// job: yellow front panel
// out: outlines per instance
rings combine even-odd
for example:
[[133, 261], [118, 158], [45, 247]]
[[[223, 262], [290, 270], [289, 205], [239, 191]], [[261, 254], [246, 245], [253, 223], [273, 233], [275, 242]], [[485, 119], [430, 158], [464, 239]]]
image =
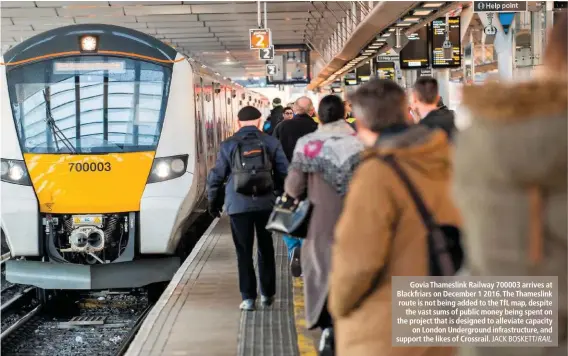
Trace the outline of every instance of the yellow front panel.
[[25, 154], [24, 157], [32, 182], [40, 203], [40, 211], [46, 213], [103, 213], [139, 211], [141, 198], [151, 169], [155, 152], [137, 152], [135, 153], [115, 153], [95, 155], [39, 154]]

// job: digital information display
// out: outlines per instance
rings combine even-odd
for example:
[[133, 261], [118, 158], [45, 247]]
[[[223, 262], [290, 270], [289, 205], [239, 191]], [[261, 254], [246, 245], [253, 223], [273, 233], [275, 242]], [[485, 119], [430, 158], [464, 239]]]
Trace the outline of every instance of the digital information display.
[[407, 69], [426, 68], [430, 66], [429, 55], [428, 30], [426, 26], [424, 26], [414, 33], [408, 36], [409, 42], [402, 50], [400, 53], [400, 63], [401, 69]]
[[370, 63], [367, 63], [356, 69], [357, 79], [358, 83], [364, 83], [369, 81], [370, 80], [371, 72], [371, 68]]
[[461, 52], [460, 17], [450, 17], [448, 20], [449, 33], [446, 33], [446, 18], [440, 18], [433, 20], [431, 25], [432, 41], [432, 66], [435, 68], [440, 68], [461, 67]]
[[345, 75], [344, 78], [344, 83], [346, 86], [350, 86], [357, 85], [357, 79], [356, 72], [353, 70]]
[[393, 62], [378, 62], [376, 63], [376, 67], [377, 77], [380, 79], [386, 79], [395, 80], [395, 63]]

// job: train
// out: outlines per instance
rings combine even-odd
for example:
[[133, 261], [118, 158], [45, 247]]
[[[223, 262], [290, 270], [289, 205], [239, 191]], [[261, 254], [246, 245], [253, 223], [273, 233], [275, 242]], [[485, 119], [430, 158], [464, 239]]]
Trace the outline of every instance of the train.
[[266, 114], [270, 103], [266, 97], [246, 89], [156, 38], [128, 28], [99, 24], [79, 24], [53, 29], [25, 40], [3, 54], [0, 78], [2, 104], [1, 161], [1, 227], [12, 256], [6, 265], [6, 279], [13, 283], [32, 285], [44, 290], [95, 290], [152, 286], [169, 281], [187, 255], [184, 233], [198, 215], [206, 212], [206, 175], [214, 165], [220, 143], [237, 129], [237, 112], [246, 105], [253, 105]]

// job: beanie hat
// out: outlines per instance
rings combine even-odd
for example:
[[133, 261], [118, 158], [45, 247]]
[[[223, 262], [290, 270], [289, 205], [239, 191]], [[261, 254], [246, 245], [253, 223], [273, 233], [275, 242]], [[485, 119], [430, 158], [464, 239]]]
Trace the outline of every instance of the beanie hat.
[[239, 121], [250, 121], [260, 119], [261, 115], [261, 113], [259, 110], [252, 106], [246, 106], [241, 109], [237, 114]]
[[277, 106], [281, 105], [281, 99], [279, 98], [274, 98], [272, 104], [273, 106]]

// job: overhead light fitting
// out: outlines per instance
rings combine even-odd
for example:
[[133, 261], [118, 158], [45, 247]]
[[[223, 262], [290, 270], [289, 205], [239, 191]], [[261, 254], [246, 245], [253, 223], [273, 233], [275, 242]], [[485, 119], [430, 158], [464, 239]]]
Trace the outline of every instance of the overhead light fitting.
[[392, 34], [390, 33], [386, 33], [381, 36], [382, 37], [388, 37]]
[[377, 49], [381, 47], [382, 46], [378, 44], [374, 44], [370, 46], [369, 45], [368, 49]]
[[426, 16], [430, 14], [433, 10], [427, 9], [423, 9], [419, 10], [414, 10], [412, 14], [415, 16]]
[[441, 2], [424, 2], [424, 5], [423, 3], [422, 7], [429, 8], [436, 8], [441, 6], [445, 3]]
[[389, 31], [390, 32], [394, 32], [397, 30], [394, 28], [389, 28], [388, 32]]
[[401, 27], [407, 27], [411, 25], [410, 23], [406, 23], [402, 22], [403, 23], [398, 23], [394, 26]]
[[421, 19], [417, 17], [407, 17], [402, 19], [404, 20], [402, 21], [407, 22], [417, 22]]

